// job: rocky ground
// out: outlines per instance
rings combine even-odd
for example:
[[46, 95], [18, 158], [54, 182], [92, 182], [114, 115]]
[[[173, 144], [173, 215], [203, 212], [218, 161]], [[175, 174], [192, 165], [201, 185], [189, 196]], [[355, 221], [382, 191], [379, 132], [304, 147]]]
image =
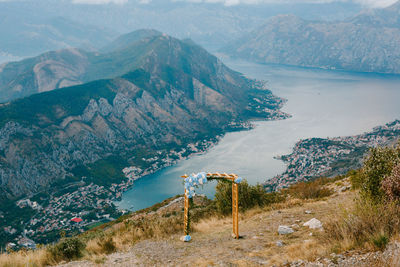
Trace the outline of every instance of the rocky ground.
[[[205, 220], [195, 224], [191, 242], [185, 243], [179, 241], [180, 235], [171, 236], [170, 238], [161, 240], [149, 240], [141, 241], [127, 251], [115, 253], [107, 256], [100, 255], [96, 258], [89, 261], [72, 262], [60, 266], [66, 267], [95, 266], [168, 266], [264, 266], [395, 266], [400, 264], [400, 257], [396, 256], [400, 253], [400, 243], [391, 243], [384, 252], [350, 252], [343, 254], [334, 254], [323, 243], [320, 237], [323, 230], [323, 224], [339, 212], [351, 208], [355, 193], [349, 190], [349, 182], [345, 180], [330, 186], [335, 191], [334, 195], [326, 199], [317, 201], [308, 201], [290, 200], [273, 208], [256, 209], [240, 215], [240, 230], [241, 238], [237, 240], [231, 238], [231, 218], [220, 219], [214, 218]], [[322, 228], [311, 229], [303, 224], [314, 218], [322, 223]], [[278, 231], [279, 226], [286, 226], [294, 231], [290, 234], [280, 235]], [[182, 205], [182, 201], [175, 204]]]

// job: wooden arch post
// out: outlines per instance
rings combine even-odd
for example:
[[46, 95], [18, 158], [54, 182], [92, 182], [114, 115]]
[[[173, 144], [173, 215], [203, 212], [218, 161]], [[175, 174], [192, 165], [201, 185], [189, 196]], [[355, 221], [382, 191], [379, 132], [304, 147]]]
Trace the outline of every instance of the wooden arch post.
[[[207, 173], [207, 179], [223, 179], [228, 180], [232, 182], [232, 218], [233, 224], [232, 233], [232, 237], [239, 239], [239, 207], [238, 209], [239, 201], [239, 186], [235, 181], [239, 176], [235, 174], [222, 174], [218, 173]], [[187, 189], [185, 189], [184, 206], [184, 232], [185, 236], [188, 236], [190, 232], [189, 209], [190, 209], [190, 200], [187, 194]], [[187, 174], [181, 177], [184, 178], [190, 177]], [[187, 241], [189, 240], [184, 240]]]

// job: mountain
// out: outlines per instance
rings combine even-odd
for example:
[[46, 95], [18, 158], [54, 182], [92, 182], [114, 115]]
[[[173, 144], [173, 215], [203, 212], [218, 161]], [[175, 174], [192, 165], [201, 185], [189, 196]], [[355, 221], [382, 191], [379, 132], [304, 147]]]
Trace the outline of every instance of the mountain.
[[272, 63], [357, 71], [391, 73], [400, 73], [400, 48], [398, 44], [400, 40], [400, 29], [395, 21], [399, 22], [399, 3], [385, 9], [374, 11], [368, 15], [360, 15], [346, 21], [338, 22], [308, 21], [292, 15], [282, 15], [272, 18], [265, 24], [256, 30], [221, 50], [222, 52], [232, 56], [263, 63]]
[[[108, 42], [111, 32], [112, 38], [116, 33], [124, 33], [143, 28], [153, 28], [179, 38], [189, 38], [209, 49], [215, 50], [227, 44], [265, 22], [267, 18], [279, 14], [292, 13], [305, 18], [330, 20], [347, 18], [357, 13], [360, 9], [360, 5], [349, 2], [316, 3], [288, 3], [247, 5], [243, 4], [228, 6], [221, 3], [215, 3], [200, 1], [174, 1], [158, 0], [146, 1], [132, 0], [119, 4], [112, 4], [113, 1], [95, 1], [99, 4], [91, 4], [87, 1], [27, 0], [19, 1], [0, 1], [0, 60], [13, 60], [12, 55], [21, 57], [34, 56], [47, 51], [64, 48], [68, 46], [84, 48], [88, 45], [98, 48], [103, 47]], [[54, 17], [67, 19], [69, 26], [60, 28], [60, 23], [53, 21]], [[73, 29], [79, 32], [87, 32], [87, 35], [77, 34], [67, 29]], [[2, 52], [12, 56], [1, 56]], [[106, 36], [106, 42], [102, 42]]]
[[[58, 184], [67, 184], [82, 181], [87, 184], [93, 183], [108, 186], [126, 181], [121, 169], [127, 166], [135, 166], [142, 169], [156, 166], [148, 163], [148, 158], [159, 158], [164, 160], [171, 152], [201, 140], [208, 140], [230, 129], [233, 123], [240, 123], [252, 117], [275, 118], [285, 117], [279, 110], [284, 100], [276, 97], [259, 82], [251, 80], [228, 68], [205, 50], [191, 42], [184, 42], [163, 34], [142, 39], [121, 49], [104, 54], [82, 51], [74, 49], [47, 53], [35, 58], [5, 65], [1, 74], [11, 73], [13, 77], [11, 84], [19, 84], [21, 89], [35, 81], [31, 91], [41, 92], [0, 105], [0, 195], [2, 199], [13, 199], [39, 192], [52, 186], [55, 192]], [[81, 84], [48, 91], [51, 85], [77, 83]]]
[[392, 5], [386, 8], [382, 9], [371, 9], [362, 11], [361, 13], [349, 19], [350, 22], [358, 24], [369, 25], [377, 27], [381, 27], [400, 28], [400, 0]]
[[[71, 47], [79, 47], [88, 49], [99, 48], [112, 40], [116, 35], [114, 32], [103, 27], [98, 27], [87, 24], [79, 23], [61, 16], [44, 18], [40, 17], [35, 17], [29, 14], [26, 14], [21, 11], [17, 12], [13, 12], [15, 8], [9, 8], [5, 3], [0, 3], [0, 6], [6, 5], [0, 8], [0, 34], [2, 37], [0, 40], [0, 55], [5, 59], [12, 59], [12, 57], [23, 57], [34, 56], [47, 51]], [[15, 5], [15, 2], [10, 5]]]
[[[110, 78], [117, 77], [136, 69], [152, 63], [147, 61], [153, 56], [164, 56], [163, 51], [158, 54], [154, 54], [153, 47], [160, 50], [166, 49], [164, 40], [161, 33], [153, 30], [139, 30], [119, 37], [104, 48], [105, 53], [91, 52], [80, 49], [72, 48], [56, 51], [48, 52], [33, 58], [29, 58], [18, 62], [11, 62], [0, 65], [0, 102], [4, 102], [42, 92], [105, 78]], [[169, 39], [176, 44], [180, 42], [176, 39]], [[179, 62], [169, 62], [172, 64], [179, 64]], [[184, 62], [184, 57], [178, 60]], [[181, 66], [174, 66], [177, 68], [183, 67]], [[162, 60], [169, 60], [166, 57]], [[150, 38], [158, 36], [159, 38]], [[168, 53], [171, 51], [164, 51]]]
[[81, 76], [87, 68], [89, 53], [85, 51], [73, 48], [58, 51], [48, 52], [37, 57], [27, 59], [17, 62], [11, 62], [0, 65], [0, 102], [6, 102], [10, 100], [34, 94], [59, 88], [82, 83]]
[[162, 34], [162, 33], [156, 30], [150, 29], [141, 29], [120, 36], [116, 39], [101, 49], [102, 52], [109, 52], [117, 50], [120, 50], [128, 47], [134, 43], [146, 38], [163, 35]]

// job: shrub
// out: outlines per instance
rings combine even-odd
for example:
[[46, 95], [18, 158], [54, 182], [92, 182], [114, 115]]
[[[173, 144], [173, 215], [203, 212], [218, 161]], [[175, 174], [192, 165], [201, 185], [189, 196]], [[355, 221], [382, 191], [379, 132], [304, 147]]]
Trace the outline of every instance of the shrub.
[[361, 170], [350, 170], [347, 174], [351, 183], [352, 189], [360, 189], [363, 183], [363, 175], [361, 174]]
[[101, 249], [102, 252], [106, 254], [110, 254], [116, 251], [116, 244], [111, 236], [107, 238], [101, 238], [97, 243]]
[[340, 214], [342, 216], [337, 216], [332, 220], [325, 223], [324, 226], [325, 231], [323, 235], [327, 240], [332, 241], [340, 246], [343, 250], [352, 249], [356, 247], [373, 247], [379, 249], [383, 249], [386, 245], [391, 237], [399, 233], [400, 227], [400, 207], [394, 203], [385, 204], [381, 202], [377, 204], [369, 201], [359, 200], [356, 204], [355, 209], [348, 213]]
[[60, 240], [56, 245], [49, 247], [49, 251], [54, 259], [57, 261], [60, 260], [69, 260], [76, 259], [81, 257], [86, 245], [78, 238], [75, 237], [71, 238], [65, 238]]
[[372, 242], [375, 247], [379, 250], [384, 250], [389, 242], [389, 238], [384, 234], [380, 234], [377, 236], [372, 238]]
[[[256, 206], [263, 206], [274, 203], [283, 201], [283, 196], [278, 193], [267, 193], [263, 187], [259, 184], [254, 186], [248, 184], [247, 181], [244, 181], [239, 184], [239, 209], [243, 211], [247, 210]], [[215, 202], [216, 208], [219, 213], [223, 215], [231, 214], [232, 208], [232, 186], [231, 182], [225, 181], [219, 181], [216, 187]]]
[[324, 187], [324, 185], [329, 180], [325, 178], [321, 178], [316, 180], [308, 182], [301, 182], [293, 185], [288, 189], [286, 191], [288, 194], [296, 198], [303, 199], [318, 199], [326, 197], [331, 195], [333, 192], [332, 190]]
[[381, 202], [384, 198], [385, 194], [382, 188], [382, 180], [387, 176], [391, 175], [393, 168], [399, 163], [400, 159], [400, 144], [395, 147], [384, 147], [372, 148], [364, 163], [361, 174], [363, 176], [362, 179], [361, 193], [364, 199], [367, 199], [376, 203]]
[[400, 164], [398, 164], [392, 171], [391, 175], [385, 177], [383, 181], [382, 182], [382, 190], [384, 191], [386, 198], [390, 201], [399, 201], [400, 199]]

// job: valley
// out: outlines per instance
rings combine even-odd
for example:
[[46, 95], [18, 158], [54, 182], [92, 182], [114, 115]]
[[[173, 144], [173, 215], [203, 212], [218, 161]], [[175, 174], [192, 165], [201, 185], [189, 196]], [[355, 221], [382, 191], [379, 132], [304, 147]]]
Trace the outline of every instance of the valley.
[[[231, 68], [259, 80], [265, 80], [274, 93], [287, 99], [282, 111], [292, 115], [284, 120], [262, 121], [251, 121], [254, 126], [250, 131], [237, 131], [228, 133], [204, 154], [195, 155], [172, 166], [135, 181], [134, 186], [122, 195], [121, 201], [114, 202], [119, 208], [134, 211], [148, 207], [183, 192], [180, 176], [186, 173], [209, 171], [231, 172], [239, 174], [253, 185], [258, 183], [263, 184], [286, 172], [287, 165], [276, 157], [291, 154], [299, 140], [323, 140], [316, 148], [322, 148], [325, 156], [327, 151], [323, 141], [327, 138], [331, 139], [340, 136], [345, 140], [347, 136], [358, 136], [362, 137], [364, 133], [374, 132], [373, 128], [396, 120], [400, 111], [397, 101], [400, 97], [399, 85], [400, 79], [398, 75], [371, 74], [351, 72], [334, 71], [278, 65], [257, 64], [246, 61], [223, 59], [224, 63]], [[199, 192], [212, 198], [215, 192], [215, 184], [211, 183], [199, 189]], [[310, 161], [315, 161], [314, 156], [319, 154], [317, 149], [308, 155], [306, 149], [304, 153]], [[363, 154], [350, 153], [350, 156], [356, 156], [355, 162], [358, 163]], [[381, 134], [369, 136], [371, 145]], [[315, 168], [312, 176], [321, 176], [319, 169]], [[335, 160], [336, 155], [328, 156], [327, 161]], [[337, 168], [338, 173], [344, 173], [348, 170]], [[397, 130], [393, 129], [390, 133], [398, 134]], [[367, 150], [366, 146], [362, 146], [362, 150]], [[299, 173], [303, 173], [303, 168]]]
[[[2, 217], [0, 223], [4, 227], [0, 234], [1, 243], [13, 241], [18, 242], [28, 237], [42, 243], [47, 243], [59, 238], [60, 230], [66, 230], [68, 235], [84, 230], [85, 226], [122, 215], [113, 204], [137, 177], [154, 172], [194, 153], [205, 150], [217, 141], [217, 137], [229, 132], [249, 128], [248, 119], [283, 119], [289, 116], [281, 110], [285, 100], [272, 94], [264, 82], [247, 78], [241, 74], [226, 67], [221, 61], [193, 42], [183, 41], [159, 33], [142, 36], [142, 32], [135, 32], [139, 37], [118, 39], [106, 54], [96, 54], [66, 50], [46, 53], [38, 57], [8, 64], [2, 70], [2, 79], [8, 79], [7, 85], [19, 83], [25, 89], [25, 83], [33, 86], [33, 91], [24, 92], [16, 99], [0, 105], [0, 196]], [[71, 70], [80, 70], [78, 85], [43, 90], [36, 81], [43, 79], [51, 88], [55, 84], [61, 84], [63, 79], [76, 79], [75, 72], [61, 71], [57, 66], [65, 67], [67, 61]], [[45, 66], [44, 76], [31, 77], [32, 73], [38, 73], [38, 65]], [[18, 200], [35, 205], [15, 206]], [[71, 222], [75, 217], [85, 220], [82, 224]], [[76, 66], [80, 59], [87, 63]]]
[[[226, 254], [226, 248], [218, 248], [212, 256], [212, 264], [216, 262], [215, 254], [225, 254], [221, 263], [231, 262], [230, 254], [246, 257], [245, 264], [284, 264], [282, 260], [267, 257], [279, 247], [298, 246], [309, 232], [295, 224], [294, 244], [289, 239], [277, 240], [271, 231], [259, 228], [264, 224], [275, 229], [276, 220], [294, 223], [278, 210], [306, 220], [312, 212], [301, 207], [308, 207], [318, 211], [318, 216], [332, 215], [339, 207], [327, 212], [321, 210], [336, 203], [354, 206], [350, 199], [356, 194], [358, 173], [369, 150], [374, 147], [394, 145], [400, 137], [400, 48], [400, 1], [370, 9], [362, 8], [375, 5], [349, 1], [278, 3], [230, 1], [127, 1], [113, 0], [93, 3], [85, 1], [22, 0], [17, 2], [0, 0], [0, 168], [0, 252], [0, 264], [24, 253], [34, 255], [42, 262], [38, 266], [84, 257], [101, 263], [113, 261], [102, 256], [123, 249], [131, 248], [131, 254], [147, 256], [148, 261], [121, 254], [130, 263], [178, 263], [171, 257], [205, 263], [195, 257], [186, 257], [187, 252], [176, 236], [181, 227], [183, 185], [181, 176], [202, 171], [236, 173], [248, 181], [240, 184], [246, 197], [239, 200], [243, 213], [240, 218], [251, 225], [244, 226], [245, 240], [238, 243], [213, 232], [220, 240], [210, 242], [208, 230], [195, 229], [195, 237], [204, 239], [188, 245], [200, 249], [202, 256], [210, 255], [203, 249], [209, 241], [211, 246], [226, 245], [237, 252]], [[210, 216], [208, 223], [223, 232], [229, 231], [225, 226], [226, 197], [231, 189], [215, 182], [199, 187], [193, 222], [202, 225], [199, 215]], [[378, 247], [395, 232], [376, 237], [376, 232], [366, 235], [371, 246]], [[393, 200], [393, 187], [383, 185], [371, 193], [384, 194]], [[327, 257], [328, 246], [322, 249], [319, 243], [312, 243], [320, 250], [317, 254]], [[282, 258], [293, 260], [295, 256], [289, 249]], [[149, 254], [155, 246], [161, 248], [159, 254], [153, 257]], [[63, 253], [77, 245], [75, 256]], [[390, 176], [394, 180], [400, 173], [400, 168]], [[164, 240], [146, 240], [159, 236]], [[175, 250], [171, 255], [166, 255], [166, 250]], [[277, 243], [264, 242], [267, 237]], [[240, 257], [233, 260], [240, 265]], [[313, 196], [304, 196], [313, 190]], [[260, 242], [268, 247], [265, 251]]]

